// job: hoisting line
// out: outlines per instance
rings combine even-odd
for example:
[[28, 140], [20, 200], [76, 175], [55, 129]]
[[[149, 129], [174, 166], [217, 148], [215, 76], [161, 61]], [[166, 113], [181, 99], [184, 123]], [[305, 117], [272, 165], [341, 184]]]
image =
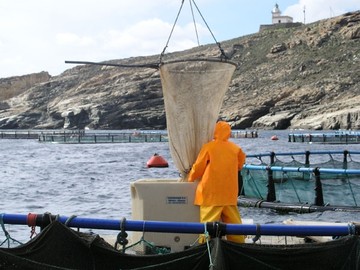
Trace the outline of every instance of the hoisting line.
[[[216, 39], [214, 35], [206, 21], [199, 9], [195, 2], [195, 0], [192, 0], [195, 6], [199, 13], [199, 14], [207, 27], [215, 42], [219, 48], [220, 52], [221, 52], [221, 56], [225, 58], [223, 59], [228, 59], [228, 58], [225, 54], [224, 50], [222, 49], [221, 45]], [[192, 1], [190, 0], [188, 0], [190, 1]]]
[[184, 0], [182, 0], [182, 2], [180, 8], [178, 12], [175, 20], [171, 30], [170, 34], [168, 38], [165, 46], [161, 54], [160, 55], [160, 64], [162, 61], [162, 57], [164, 56], [166, 49], [167, 48], [171, 37], [175, 27], [180, 14], [184, 3]]
[[[162, 63], [162, 59], [168, 46], [178, 20], [184, 4], [184, 0], [182, 0], [181, 5], [178, 12], [170, 33], [165, 46], [163, 50], [160, 55], [159, 63], [141, 64], [135, 64], [131, 65], [127, 64], [119, 64], [104, 62], [77, 61], [65, 61], [65, 63], [70, 64], [88, 64], [92, 65], [111, 66], [117, 67], [134, 68], [148, 68], [159, 69]], [[195, 19], [192, 3], [193, 3], [202, 19], [218, 47], [221, 54], [220, 58], [225, 60], [230, 59], [226, 55], [220, 44], [216, 39], [214, 35], [204, 17], [200, 11], [199, 8], [195, 2], [195, 0], [189, 0], [190, 5], [194, 24], [197, 41], [198, 45], [200, 46], [199, 38], [197, 29]]]
[[[202, 19], [210, 33], [213, 38], [219, 49], [221, 54], [221, 58], [225, 59], [229, 59], [228, 58], [225, 53], [221, 46], [221, 45], [216, 39], [208, 24], [205, 19], [196, 3], [195, 4], [195, 0], [189, 0], [190, 5], [196, 33], [198, 45], [199, 45], [199, 41], [198, 34], [196, 26], [194, 14], [192, 4], [193, 3]], [[178, 12], [171, 31], [165, 46], [160, 56], [160, 63], [162, 62], [162, 58], [164, 55], [167, 48], [172, 35], [177, 22], [184, 4], [184, 0], [182, 0], [182, 2]]]

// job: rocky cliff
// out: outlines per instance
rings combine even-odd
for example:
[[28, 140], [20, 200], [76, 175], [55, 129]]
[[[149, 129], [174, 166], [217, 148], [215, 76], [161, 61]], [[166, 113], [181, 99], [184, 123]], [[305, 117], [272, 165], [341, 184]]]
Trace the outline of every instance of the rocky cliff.
[[[222, 42], [221, 45], [228, 57], [240, 65], [235, 72], [230, 86], [225, 97], [220, 116], [238, 129], [253, 128], [279, 129], [296, 128], [319, 129], [360, 129], [360, 11], [314, 23], [291, 28], [270, 29], [254, 34]], [[160, 79], [158, 70], [149, 68], [126, 68], [92, 65], [83, 65], [70, 68], [59, 76], [51, 77], [42, 72], [40, 81], [25, 75], [21, 84], [12, 78], [0, 79], [0, 128], [83, 128], [87, 127], [97, 129], [166, 129], [165, 113]], [[213, 57], [219, 55], [219, 50], [215, 43], [164, 56], [164, 61], [180, 58]], [[111, 61], [112, 63], [137, 65], [158, 62], [158, 56], [138, 57]]]

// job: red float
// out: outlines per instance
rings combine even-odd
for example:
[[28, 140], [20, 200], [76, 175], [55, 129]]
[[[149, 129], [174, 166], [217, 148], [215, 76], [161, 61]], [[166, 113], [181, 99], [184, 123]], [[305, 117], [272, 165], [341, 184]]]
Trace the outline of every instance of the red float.
[[168, 167], [168, 162], [161, 156], [156, 153], [148, 160], [147, 165], [148, 168], [155, 167]]

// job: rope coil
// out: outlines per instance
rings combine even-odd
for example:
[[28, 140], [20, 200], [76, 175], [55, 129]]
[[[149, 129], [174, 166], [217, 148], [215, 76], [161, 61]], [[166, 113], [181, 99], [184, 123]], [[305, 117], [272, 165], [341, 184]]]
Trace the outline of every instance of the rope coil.
[[31, 227], [30, 235], [30, 239], [32, 239], [34, 235], [37, 235], [36, 230], [36, 224], [37, 214], [29, 213], [27, 216], [27, 224], [30, 228]]
[[115, 249], [118, 244], [122, 246], [122, 250], [125, 254], [126, 246], [129, 242], [127, 238], [128, 236], [128, 235], [125, 230], [125, 225], [126, 219], [124, 216], [120, 222], [120, 231], [118, 235], [117, 234], [117, 239], [115, 243]]

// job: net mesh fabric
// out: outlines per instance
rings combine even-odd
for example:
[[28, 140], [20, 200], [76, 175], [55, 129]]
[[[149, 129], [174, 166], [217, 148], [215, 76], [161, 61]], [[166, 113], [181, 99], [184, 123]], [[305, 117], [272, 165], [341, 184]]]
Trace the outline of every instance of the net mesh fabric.
[[[228, 242], [219, 238], [212, 238], [209, 243], [210, 249], [210, 255], [205, 244], [190, 248], [184, 251], [161, 255], [144, 255], [124, 254], [116, 250], [97, 235], [82, 233], [77, 232], [56, 221], [48, 226], [30, 242], [15, 248], [0, 248], [0, 269], [91, 269], [104, 269], [108, 270], [117, 269], [154, 269], [158, 270], [183, 269], [205, 270], [212, 269], [222, 270], [243, 269], [340, 269], [348, 270], [360, 268], [360, 241], [358, 236], [347, 236], [330, 242], [281, 246], [275, 245], [239, 244]], [[210, 269], [210, 257], [213, 263]]]
[[172, 158], [181, 175], [183, 181], [185, 181], [187, 172], [195, 161], [198, 154], [203, 144], [212, 140], [214, 127], [219, 114], [225, 93], [227, 90], [234, 71], [236, 67], [233, 63], [220, 61], [200, 60], [193, 61], [188, 60], [186, 61], [177, 61], [164, 64], [160, 68], [160, 73], [163, 91], [169, 140], [169, 146]]
[[[287, 161], [276, 158], [274, 162], [270, 164], [263, 161], [260, 165], [264, 166], [264, 169], [260, 170], [244, 168], [241, 172], [243, 183], [242, 195], [245, 195], [251, 202], [254, 197], [263, 200], [267, 198], [269, 183], [269, 172], [267, 166], [302, 168], [319, 168], [324, 169], [328, 168], [332, 169], [359, 168], [359, 162], [352, 160], [344, 162], [343, 155], [337, 156], [337, 160], [330, 155], [330, 160], [323, 159], [323, 163], [318, 160], [314, 163], [307, 164], [303, 161], [293, 159], [289, 161]], [[317, 195], [316, 190], [316, 177], [313, 171], [301, 172], [303, 171], [272, 171], [271, 173], [274, 183], [277, 202], [293, 204], [296, 209], [298, 203], [306, 204], [310, 205], [314, 203]], [[344, 172], [332, 173], [321, 172], [319, 176], [321, 183], [321, 190], [323, 195], [325, 205], [340, 207], [358, 207], [360, 199], [359, 186], [359, 173], [349, 174], [345, 170]], [[326, 158], [328, 153], [324, 153]], [[274, 207], [278, 207], [275, 203]]]

